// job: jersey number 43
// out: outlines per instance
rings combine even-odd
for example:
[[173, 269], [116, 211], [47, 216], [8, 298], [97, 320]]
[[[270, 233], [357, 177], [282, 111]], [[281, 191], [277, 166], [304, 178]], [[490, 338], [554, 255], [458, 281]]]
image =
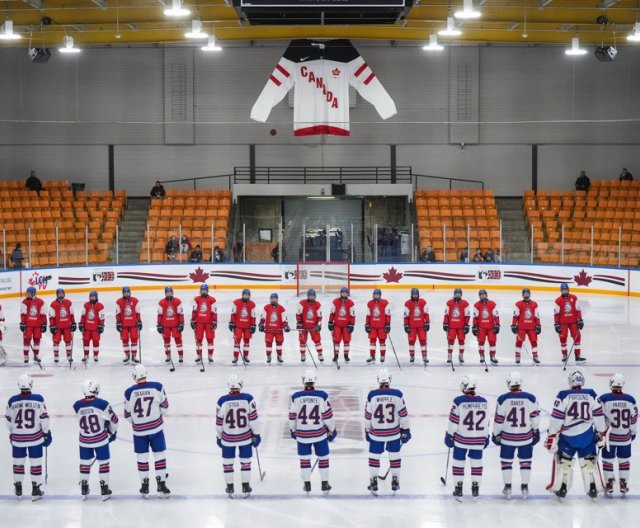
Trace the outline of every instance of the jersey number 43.
[[376, 418], [379, 424], [389, 423], [393, 423], [395, 419], [395, 404], [391, 403], [381, 404], [377, 406], [373, 414], [374, 418]]

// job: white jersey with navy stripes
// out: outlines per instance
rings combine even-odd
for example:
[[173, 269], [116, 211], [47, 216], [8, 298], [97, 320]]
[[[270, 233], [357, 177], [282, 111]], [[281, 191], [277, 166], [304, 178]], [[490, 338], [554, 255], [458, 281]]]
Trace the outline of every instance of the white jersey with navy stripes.
[[407, 411], [402, 392], [398, 389], [386, 388], [380, 388], [369, 392], [365, 406], [364, 421], [365, 430], [373, 441], [384, 442], [393, 441], [400, 438], [401, 429], [410, 429], [409, 420]]
[[496, 436], [500, 435], [502, 444], [509, 446], [522, 446], [530, 444], [533, 439], [533, 430], [539, 430], [540, 416], [539, 404], [535, 396], [527, 392], [519, 391], [514, 391], [503, 394], [498, 398], [494, 420], [493, 433]]
[[15, 447], [30, 447], [39, 445], [43, 443], [44, 434], [49, 432], [49, 418], [44, 399], [41, 395], [37, 394], [28, 393], [26, 394], [17, 394], [9, 399], [5, 414], [6, 419], [5, 423], [10, 435], [11, 444]]
[[237, 392], [239, 393], [230, 393], [220, 398], [217, 403], [216, 414], [216, 430], [217, 436], [221, 441], [223, 446], [243, 446], [251, 443], [253, 435], [259, 434], [259, 426], [257, 409], [255, 400], [252, 395], [245, 393]]
[[549, 434], [559, 433], [567, 437], [578, 436], [594, 428], [599, 432], [604, 432], [606, 428], [603, 409], [593, 389], [580, 388], [560, 391], [555, 400], [549, 427]]
[[106, 445], [109, 441], [109, 434], [113, 435], [117, 432], [119, 421], [115, 413], [110, 405], [106, 400], [98, 398], [89, 398], [76, 401], [73, 407], [79, 422], [79, 443], [80, 447], [91, 448], [96, 448]]
[[600, 396], [599, 399], [602, 405], [606, 424], [609, 431], [609, 444], [615, 446], [623, 446], [630, 445], [632, 441], [632, 436], [637, 434], [638, 409], [635, 398], [629, 394], [619, 393], [607, 393]]
[[147, 436], [155, 434], [159, 432], [163, 429], [163, 417], [168, 411], [168, 401], [162, 384], [158, 382], [145, 382], [129, 387], [125, 392], [124, 417], [132, 424], [134, 436]]
[[294, 393], [291, 397], [289, 408], [289, 426], [291, 431], [295, 432], [296, 440], [301, 443], [314, 443], [327, 439], [327, 433], [332, 433], [335, 429], [333, 414], [327, 392], [320, 390], [303, 390]]
[[465, 449], [479, 450], [484, 449], [489, 433], [489, 426], [488, 403], [484, 397], [477, 395], [468, 395], [464, 394], [455, 398], [449, 415], [449, 422], [447, 432], [454, 437], [454, 446]]

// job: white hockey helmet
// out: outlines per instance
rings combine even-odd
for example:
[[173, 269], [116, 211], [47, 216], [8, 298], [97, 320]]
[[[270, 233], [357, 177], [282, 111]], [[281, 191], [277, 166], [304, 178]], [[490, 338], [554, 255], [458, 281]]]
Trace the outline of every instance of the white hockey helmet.
[[88, 398], [91, 397], [97, 397], [100, 391], [100, 384], [93, 380], [85, 380], [82, 384], [82, 392], [84, 396]]
[[235, 374], [233, 374], [229, 376], [227, 384], [229, 390], [241, 390], [243, 386], [243, 382], [239, 375]]
[[147, 378], [147, 370], [145, 366], [141, 364], [139, 364], [134, 367], [134, 370], [132, 374], [133, 379], [137, 382]]
[[612, 389], [616, 388], [621, 390], [624, 386], [625, 382], [624, 376], [619, 373], [617, 373], [610, 377], [609, 384], [610, 388]]
[[316, 373], [312, 370], [311, 369], [307, 369], [302, 377], [302, 381], [304, 385], [311, 384], [315, 384], [317, 379]]
[[577, 370], [571, 373], [568, 377], [568, 383], [571, 388], [576, 387], [580, 387], [584, 386], [585, 378], [582, 372]]
[[507, 387], [510, 389], [517, 386], [517, 387], [521, 387], [522, 385], [522, 377], [519, 372], [515, 371], [510, 373], [509, 374], [506, 379]]
[[20, 390], [30, 391], [33, 386], [33, 380], [31, 376], [27, 374], [24, 374], [19, 377], [18, 386]]
[[390, 385], [391, 381], [391, 376], [389, 372], [386, 368], [383, 368], [378, 371], [377, 377], [377, 381], [379, 385]]
[[465, 376], [462, 380], [460, 384], [460, 390], [464, 393], [471, 391], [475, 391], [478, 381], [475, 375], [470, 374]]

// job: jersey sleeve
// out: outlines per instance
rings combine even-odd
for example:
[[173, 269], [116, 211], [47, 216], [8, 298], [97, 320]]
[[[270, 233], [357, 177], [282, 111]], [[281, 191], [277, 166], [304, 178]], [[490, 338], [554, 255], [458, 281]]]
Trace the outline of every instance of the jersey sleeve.
[[458, 430], [459, 426], [459, 422], [460, 420], [457, 406], [454, 402], [451, 409], [449, 414], [448, 421], [447, 433], [453, 436]]
[[237, 314], [237, 307], [235, 303], [236, 302], [232, 303], [230, 315], [230, 321], [231, 323], [235, 323], [236, 322]]
[[222, 407], [218, 401], [218, 403], [216, 407], [216, 435], [218, 439], [222, 439], [223, 427], [223, 412]]
[[347, 324], [355, 325], [355, 306], [352, 301], [350, 308], [349, 309], [349, 323]]
[[124, 418], [128, 421], [132, 423], [133, 423], [133, 420], [131, 414], [131, 404], [129, 396], [129, 392], [125, 393], [124, 410]]
[[294, 85], [295, 64], [286, 58], [282, 57], [277, 64], [258, 98], [252, 108], [250, 118], [256, 121], [265, 122], [268, 118], [271, 111], [285, 96]]
[[385, 323], [386, 325], [390, 325], [391, 321], [391, 311], [388, 302], [385, 308]]
[[325, 425], [331, 434], [335, 429], [335, 425], [334, 420], [333, 413], [328, 397], [324, 402], [322, 406], [322, 417]]
[[10, 405], [7, 405], [5, 413], [5, 425], [10, 433], [13, 431], [13, 419], [12, 410]]
[[582, 315], [581, 306], [579, 301], [576, 297], [575, 304], [576, 316], [578, 320], [581, 320], [582, 319]]
[[563, 399], [558, 396], [555, 401], [553, 409], [550, 417], [549, 434], [557, 434], [561, 429], [564, 423], [565, 418], [566, 414], [566, 404]]
[[371, 403], [368, 397], [367, 400], [365, 404], [364, 417], [364, 426], [365, 430], [368, 434], [371, 428], [371, 422], [372, 414]]
[[537, 305], [534, 311], [534, 316], [535, 324], [536, 326], [540, 326], [541, 324], [539, 312], [538, 307]]
[[535, 397], [530, 406], [530, 412], [531, 426], [534, 431], [539, 430], [540, 426], [540, 412], [538, 400]]
[[116, 434], [119, 424], [119, 420], [116, 414], [110, 405], [108, 405], [104, 412], [107, 417], [106, 424], [111, 434]]
[[289, 408], [289, 429], [294, 432], [296, 431], [297, 420], [298, 408], [297, 401], [292, 397], [290, 401]]
[[115, 312], [115, 317], [116, 323], [121, 323], [122, 321], [122, 314], [121, 310], [120, 305], [117, 301], [116, 303]]
[[633, 405], [632, 410], [632, 414], [630, 422], [630, 431], [632, 435], [636, 435], [637, 433], [638, 412], [638, 408], [634, 399], [632, 402]]
[[317, 323], [317, 324], [321, 324], [322, 322], [323, 316], [321, 307], [319, 307], [316, 313]]
[[160, 391], [160, 396], [159, 400], [160, 400], [159, 406], [160, 414], [162, 415], [166, 415], [168, 411], [169, 405], [168, 399], [165, 392], [164, 388], [163, 387]]
[[258, 418], [257, 406], [255, 401], [256, 400], [252, 398], [249, 404], [249, 415], [248, 415], [250, 423], [251, 430], [254, 435], [259, 434], [260, 430], [260, 426]]
[[597, 431], [601, 433], [605, 431], [607, 427], [605, 421], [604, 410], [601, 401], [594, 394], [592, 401], [592, 413], [594, 426]]
[[52, 305], [49, 309], [48, 311], [49, 319], [49, 324], [50, 326], [55, 325], [56, 313], [56, 312]]
[[46, 405], [43, 400], [42, 404], [39, 417], [40, 422], [40, 426], [43, 433], [48, 433], [50, 429], [49, 417]]
[[443, 324], [448, 324], [449, 322], [449, 306], [448, 303], [445, 307], [443, 319]]
[[400, 428], [404, 430], [405, 429], [409, 429], [410, 427], [408, 412], [405, 401], [402, 396], [400, 399], [399, 412], [398, 410], [399, 418]]
[[478, 326], [479, 312], [475, 305], [474, 305], [472, 313], [472, 326]]
[[554, 324], [558, 324], [560, 321], [560, 303], [557, 299], [554, 303]]
[[493, 434], [497, 436], [501, 433], [504, 428], [504, 424], [505, 420], [504, 411], [502, 404], [498, 402], [496, 405], [496, 409], [494, 418], [493, 429]]
[[500, 324], [499, 311], [497, 307], [494, 307], [493, 311], [494, 323], [494, 324], [499, 326]]
[[366, 100], [374, 106], [381, 118], [386, 120], [396, 114], [397, 110], [394, 102], [363, 58], [360, 55], [349, 63], [349, 82], [360, 94]]

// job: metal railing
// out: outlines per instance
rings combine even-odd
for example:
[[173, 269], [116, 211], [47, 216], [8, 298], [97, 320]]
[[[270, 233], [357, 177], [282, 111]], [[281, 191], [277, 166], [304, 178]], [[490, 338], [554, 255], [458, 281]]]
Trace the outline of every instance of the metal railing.
[[480, 186], [480, 189], [484, 190], [485, 186], [484, 181], [480, 180], [469, 179], [438, 176], [429, 175], [413, 174], [415, 180], [414, 187], [417, 191], [418, 186], [418, 182], [420, 178], [428, 179], [441, 180], [445, 180], [449, 182], [449, 190], [453, 190], [453, 182], [459, 182], [477, 184]]
[[224, 178], [228, 179], [227, 187], [228, 191], [232, 189], [232, 174], [224, 174], [220, 175], [215, 175], [198, 177], [164, 180], [159, 180], [161, 184], [168, 183], [172, 183], [187, 182], [191, 181], [193, 184], [193, 189], [197, 191], [197, 182], [204, 180], [219, 179]]
[[408, 166], [374, 166], [368, 167], [363, 166], [359, 167], [234, 167], [233, 183], [297, 183], [388, 183], [394, 182], [401, 183], [413, 183], [412, 167]]

